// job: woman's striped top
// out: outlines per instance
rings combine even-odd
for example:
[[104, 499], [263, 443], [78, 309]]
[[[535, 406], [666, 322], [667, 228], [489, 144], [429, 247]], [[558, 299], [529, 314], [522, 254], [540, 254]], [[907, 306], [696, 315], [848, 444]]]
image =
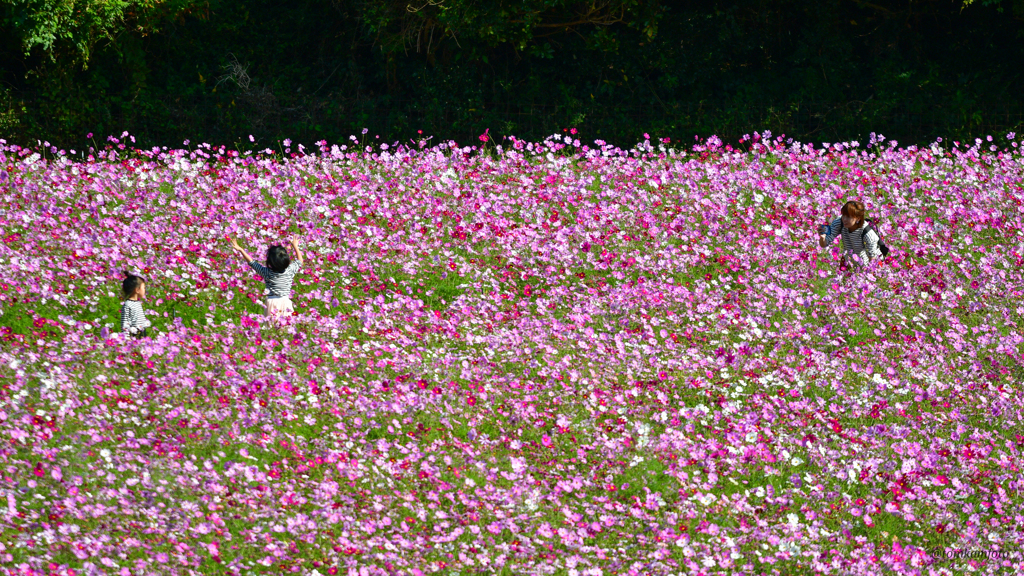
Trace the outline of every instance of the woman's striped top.
[[869, 229], [866, 221], [859, 230], [849, 231], [843, 227], [841, 217], [831, 222], [829, 232], [826, 236], [826, 243], [831, 243], [835, 237], [841, 237], [843, 241], [843, 251], [845, 255], [857, 255], [862, 263], [882, 258], [882, 253], [878, 245], [880, 238], [873, 228]]
[[135, 300], [125, 300], [122, 305], [121, 310], [121, 331], [127, 333], [134, 334], [152, 325], [145, 316], [141, 301]]

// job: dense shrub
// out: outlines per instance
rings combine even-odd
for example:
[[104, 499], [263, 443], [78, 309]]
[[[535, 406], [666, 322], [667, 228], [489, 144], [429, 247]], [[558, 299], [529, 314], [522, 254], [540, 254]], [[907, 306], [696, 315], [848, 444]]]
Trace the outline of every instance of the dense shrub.
[[0, 71], [0, 134], [25, 143], [43, 140], [81, 147], [85, 133], [133, 132], [142, 144], [178, 145], [186, 138], [231, 144], [252, 134], [268, 145], [287, 136], [304, 142], [337, 141], [364, 126], [388, 141], [413, 137], [418, 129], [464, 141], [489, 128], [494, 135], [539, 138], [556, 128], [575, 126], [589, 137], [631, 143], [650, 130], [678, 138], [715, 133], [731, 141], [752, 130], [764, 129], [809, 141], [839, 141], [881, 131], [906, 143], [1008, 132], [1023, 122], [1019, 67], [1024, 60], [1023, 25], [1014, 7], [1021, 2], [941, 3], [805, 1], [672, 4], [623, 0], [583, 3], [543, 0], [509, 3], [450, 0], [409, 11], [407, 2], [307, 1], [284, 2], [82, 2], [87, 17], [72, 26], [60, 9], [40, 10], [30, 19], [13, 7], [58, 4], [41, 0], [35, 3], [0, 5]]

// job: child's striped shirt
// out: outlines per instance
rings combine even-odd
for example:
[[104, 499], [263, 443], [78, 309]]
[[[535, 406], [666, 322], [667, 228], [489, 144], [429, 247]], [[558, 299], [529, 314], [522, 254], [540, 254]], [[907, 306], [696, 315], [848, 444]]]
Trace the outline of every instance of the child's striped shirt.
[[249, 263], [250, 267], [265, 281], [267, 290], [267, 298], [290, 298], [292, 289], [292, 284], [295, 276], [300, 269], [300, 264], [294, 260], [283, 273], [279, 273], [275, 272], [254, 260]]
[[842, 225], [842, 218], [837, 218], [830, 225], [829, 233], [826, 237], [826, 243], [831, 243], [836, 236], [842, 236], [844, 253], [857, 255], [863, 263], [867, 263], [870, 255], [870, 261], [882, 258], [882, 253], [878, 245], [880, 238], [873, 228], [869, 229], [866, 221], [860, 229], [853, 231], [848, 231]]
[[145, 316], [141, 301], [135, 300], [125, 300], [122, 305], [121, 310], [121, 329], [123, 333], [135, 334], [152, 325]]

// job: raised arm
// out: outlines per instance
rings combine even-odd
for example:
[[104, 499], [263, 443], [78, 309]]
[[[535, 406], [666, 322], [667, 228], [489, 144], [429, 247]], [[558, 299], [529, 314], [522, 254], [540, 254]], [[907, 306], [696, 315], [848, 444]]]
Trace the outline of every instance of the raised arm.
[[253, 261], [252, 257], [237, 243], [237, 240], [229, 237], [230, 242], [231, 240], [233, 251], [240, 256], [239, 257], [243, 259], [245, 264], [248, 264]]
[[833, 220], [830, 224], [830, 230], [828, 236], [819, 234], [819, 246], [823, 248], [832, 242], [840, 233], [842, 226], [842, 218]]
[[303, 264], [303, 258], [300, 250], [298, 244], [297, 238], [293, 237], [290, 241], [296, 260], [301, 267]]

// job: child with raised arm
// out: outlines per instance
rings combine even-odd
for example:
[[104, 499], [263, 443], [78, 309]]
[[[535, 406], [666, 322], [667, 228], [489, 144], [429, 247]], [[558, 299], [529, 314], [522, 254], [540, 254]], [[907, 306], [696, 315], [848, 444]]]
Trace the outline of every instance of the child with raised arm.
[[286, 249], [279, 245], [273, 245], [268, 249], [265, 266], [257, 262], [238, 244], [237, 240], [229, 238], [233, 249], [266, 283], [265, 302], [267, 316], [290, 316], [295, 312], [291, 299], [292, 284], [295, 276], [302, 266], [303, 260], [302, 255], [299, 249], [297, 239], [293, 238], [289, 241], [297, 261], [292, 262]]
[[856, 256], [862, 266], [883, 257], [880, 238], [870, 221], [865, 219], [865, 207], [861, 202], [849, 201], [841, 208], [841, 217], [834, 220], [828, 225], [823, 225], [819, 239], [819, 244], [822, 248], [829, 244], [837, 237], [841, 237], [843, 242], [843, 269], [853, 264], [853, 256]]

